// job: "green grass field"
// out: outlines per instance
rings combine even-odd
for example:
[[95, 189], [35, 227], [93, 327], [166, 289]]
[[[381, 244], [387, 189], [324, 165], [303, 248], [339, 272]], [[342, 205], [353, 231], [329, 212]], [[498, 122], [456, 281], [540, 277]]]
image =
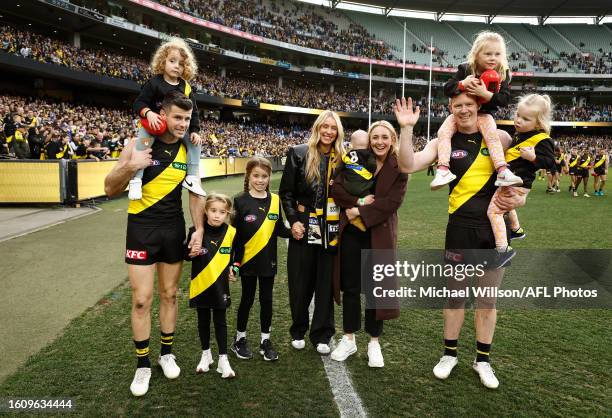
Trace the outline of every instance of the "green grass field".
[[[459, 364], [449, 379], [443, 382], [436, 380], [431, 371], [441, 354], [442, 316], [440, 310], [404, 310], [400, 320], [387, 322], [382, 339], [385, 369], [368, 369], [366, 351], [367, 337], [361, 332], [357, 337], [359, 352], [346, 362], [355, 388], [370, 416], [609, 416], [612, 412], [612, 332], [612, 310], [500, 310], [491, 359], [501, 383], [497, 391], [485, 390], [471, 368], [474, 352], [473, 315], [469, 312], [459, 344]], [[127, 282], [118, 286], [72, 322], [57, 339], [33, 356], [15, 373], [0, 384], [0, 397], [66, 397], [74, 399], [78, 416], [304, 416], [337, 416], [338, 412], [319, 356], [311, 348], [298, 353], [289, 347], [289, 314], [284, 241], [279, 241], [279, 271], [274, 292], [273, 340], [281, 353], [277, 363], [264, 362], [259, 356], [250, 361], [230, 360], [237, 374], [236, 380], [224, 381], [214, 370], [204, 375], [196, 375], [194, 371], [200, 355], [194, 312], [187, 307], [189, 265], [185, 266], [181, 283], [179, 320], [174, 351], [182, 370], [180, 378], [174, 381], [165, 380], [160, 369], [154, 368], [150, 392], [139, 400], [130, 396], [129, 387], [135, 362], [129, 324], [130, 292]], [[567, 181], [564, 177], [561, 194], [545, 195], [543, 182], [537, 183], [519, 217], [529, 236], [516, 248], [612, 248], [611, 204], [609, 197], [572, 198], [567, 191]], [[446, 193], [428, 191], [429, 178], [419, 174], [411, 178], [405, 200], [400, 212], [400, 248], [443, 248], [446, 222]], [[126, 199], [101, 204], [105, 222], [124, 223]], [[204, 189], [234, 195], [242, 186], [242, 177], [207, 182]], [[240, 284], [234, 282], [228, 318], [230, 336], [235, 332], [236, 309], [240, 298]], [[253, 347], [259, 335], [259, 310], [256, 302], [248, 325]], [[155, 316], [151, 349], [153, 360], [159, 351]], [[47, 231], [44, 242], [51, 247], [60, 245]], [[341, 313], [336, 309], [336, 328], [341, 332]], [[124, 245], [124, 235], [115, 236], [117, 249]], [[112, 255], [111, 263], [123, 263], [118, 251]], [[274, 175], [272, 190], [278, 189], [280, 175]], [[12, 240], [11, 245], [18, 245], [23, 238]], [[81, 227], [81, 234], [88, 234], [86, 227]]]

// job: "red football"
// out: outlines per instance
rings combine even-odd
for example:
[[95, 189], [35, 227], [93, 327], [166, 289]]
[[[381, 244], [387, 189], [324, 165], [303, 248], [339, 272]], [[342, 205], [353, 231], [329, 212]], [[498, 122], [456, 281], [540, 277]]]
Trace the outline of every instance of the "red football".
[[154, 136], [159, 136], [163, 134], [166, 130], [166, 128], [167, 128], [165, 119], [162, 118], [159, 128], [157, 129], [152, 128], [149, 123], [148, 119], [145, 118], [141, 118], [140, 123], [141, 121], [141, 124], [148, 133]]

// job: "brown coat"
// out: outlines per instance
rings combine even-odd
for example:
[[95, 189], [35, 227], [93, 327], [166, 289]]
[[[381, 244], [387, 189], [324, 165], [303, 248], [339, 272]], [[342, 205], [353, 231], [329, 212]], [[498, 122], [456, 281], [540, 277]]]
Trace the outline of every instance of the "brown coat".
[[[374, 203], [359, 208], [361, 218], [371, 234], [371, 249], [390, 249], [395, 250], [397, 246], [397, 236], [398, 220], [397, 211], [402, 203], [407, 189], [408, 175], [400, 172], [395, 155], [389, 155], [383, 164], [377, 175]], [[342, 176], [337, 176], [331, 188], [331, 195], [339, 206], [344, 209], [357, 206], [357, 198], [348, 194], [343, 187]], [[334, 289], [334, 298], [337, 303], [341, 304], [340, 255], [335, 261], [333, 281]], [[395, 309], [377, 309], [376, 315], [377, 319], [393, 319], [399, 317], [399, 307]], [[344, 210], [340, 214], [339, 236], [338, 245], [342, 246], [342, 233], [348, 223], [348, 219]]]

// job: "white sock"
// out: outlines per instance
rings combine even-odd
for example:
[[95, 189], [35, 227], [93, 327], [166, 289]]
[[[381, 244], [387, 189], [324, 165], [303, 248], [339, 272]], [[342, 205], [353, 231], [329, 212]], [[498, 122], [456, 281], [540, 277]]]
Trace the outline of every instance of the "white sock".
[[219, 357], [219, 359], [226, 358], [227, 360], [227, 354], [220, 354]]
[[261, 333], [261, 342], [262, 344], [264, 340], [269, 339], [270, 339], [270, 333]]
[[246, 338], [246, 331], [244, 332], [237, 331], [236, 334], [236, 339], [238, 340], [242, 338]]

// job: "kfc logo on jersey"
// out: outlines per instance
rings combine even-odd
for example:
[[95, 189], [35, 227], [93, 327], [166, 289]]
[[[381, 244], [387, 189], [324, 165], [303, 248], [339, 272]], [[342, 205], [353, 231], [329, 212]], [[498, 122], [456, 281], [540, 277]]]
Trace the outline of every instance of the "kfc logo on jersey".
[[459, 253], [456, 253], [446, 249], [445, 254], [445, 259], [450, 262], [455, 262], [459, 263], [463, 261], [463, 254]]
[[456, 150], [451, 153], [451, 158], [454, 159], [460, 159], [464, 158], [468, 155], [467, 151], [463, 150]]
[[147, 258], [147, 251], [143, 250], [139, 251], [140, 250], [134, 250], [126, 249], [126, 258], [133, 260], [146, 260]]
[[255, 222], [255, 221], [257, 218], [257, 216], [255, 215], [250, 214], [250, 215], [245, 216], [244, 220], [246, 221], [244, 222], [250, 223]]

